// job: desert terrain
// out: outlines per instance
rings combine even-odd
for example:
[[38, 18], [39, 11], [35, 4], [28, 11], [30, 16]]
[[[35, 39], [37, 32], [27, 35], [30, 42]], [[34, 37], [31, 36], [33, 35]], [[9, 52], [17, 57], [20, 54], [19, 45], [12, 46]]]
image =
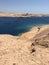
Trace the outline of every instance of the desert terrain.
[[14, 36], [6, 34], [0, 34], [0, 65], [49, 65], [49, 25], [44, 25], [46, 26], [35, 27], [33, 28], [29, 31], [25, 33], [20, 36]]
[[19, 14], [15, 13], [11, 12], [13, 13], [5, 12], [0, 12], [0, 17], [25, 17], [36, 16], [41, 16], [39, 17], [44, 16], [49, 16], [49, 14], [33, 14], [28, 13], [20, 14], [22, 13]]

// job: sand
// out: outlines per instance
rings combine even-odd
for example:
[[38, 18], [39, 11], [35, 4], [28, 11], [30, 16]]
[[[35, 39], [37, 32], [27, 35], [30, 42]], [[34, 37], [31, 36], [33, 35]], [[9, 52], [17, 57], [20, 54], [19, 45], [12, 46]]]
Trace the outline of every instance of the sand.
[[49, 25], [44, 25], [46, 26], [36, 27], [32, 28], [30, 31], [25, 33], [20, 36], [15, 37], [17, 36], [15, 36], [4, 34], [1, 35], [0, 33], [0, 65], [49, 65]]
[[19, 14], [11, 12], [0, 12], [0, 17], [26, 17], [37, 16], [41, 17], [42, 16], [49, 16], [49, 14], [31, 14], [27, 13], [23, 14], [19, 13]]

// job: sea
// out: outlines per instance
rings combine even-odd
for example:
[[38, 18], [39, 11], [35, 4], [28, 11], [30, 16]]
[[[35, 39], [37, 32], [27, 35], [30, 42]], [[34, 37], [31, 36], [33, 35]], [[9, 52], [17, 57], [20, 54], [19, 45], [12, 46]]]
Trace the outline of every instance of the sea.
[[0, 34], [8, 34], [12, 35], [17, 36], [29, 31], [32, 27], [45, 25], [49, 25], [49, 16], [32, 16], [30, 17], [0, 17]]

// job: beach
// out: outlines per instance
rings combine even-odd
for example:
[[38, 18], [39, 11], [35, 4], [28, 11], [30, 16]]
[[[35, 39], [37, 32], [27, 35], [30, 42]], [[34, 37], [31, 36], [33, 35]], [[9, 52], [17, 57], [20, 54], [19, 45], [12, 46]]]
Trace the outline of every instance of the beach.
[[0, 34], [0, 65], [42, 65], [46, 64], [44, 65], [49, 65], [49, 25], [45, 25], [43, 26], [35, 27], [28, 31], [28, 32], [22, 34], [22, 35], [15, 37], [17, 36], [14, 36], [6, 34]]

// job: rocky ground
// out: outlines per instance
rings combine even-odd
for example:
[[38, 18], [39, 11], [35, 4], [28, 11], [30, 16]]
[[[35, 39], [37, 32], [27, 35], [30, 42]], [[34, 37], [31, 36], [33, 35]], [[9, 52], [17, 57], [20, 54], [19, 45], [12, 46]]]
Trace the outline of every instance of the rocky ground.
[[29, 32], [25, 33], [18, 37], [10, 35], [6, 35], [8, 34], [4, 35], [5, 34], [1, 35], [0, 36], [0, 65], [49, 65], [49, 25], [45, 25], [47, 26], [37, 27], [36, 27], [30, 30]]

